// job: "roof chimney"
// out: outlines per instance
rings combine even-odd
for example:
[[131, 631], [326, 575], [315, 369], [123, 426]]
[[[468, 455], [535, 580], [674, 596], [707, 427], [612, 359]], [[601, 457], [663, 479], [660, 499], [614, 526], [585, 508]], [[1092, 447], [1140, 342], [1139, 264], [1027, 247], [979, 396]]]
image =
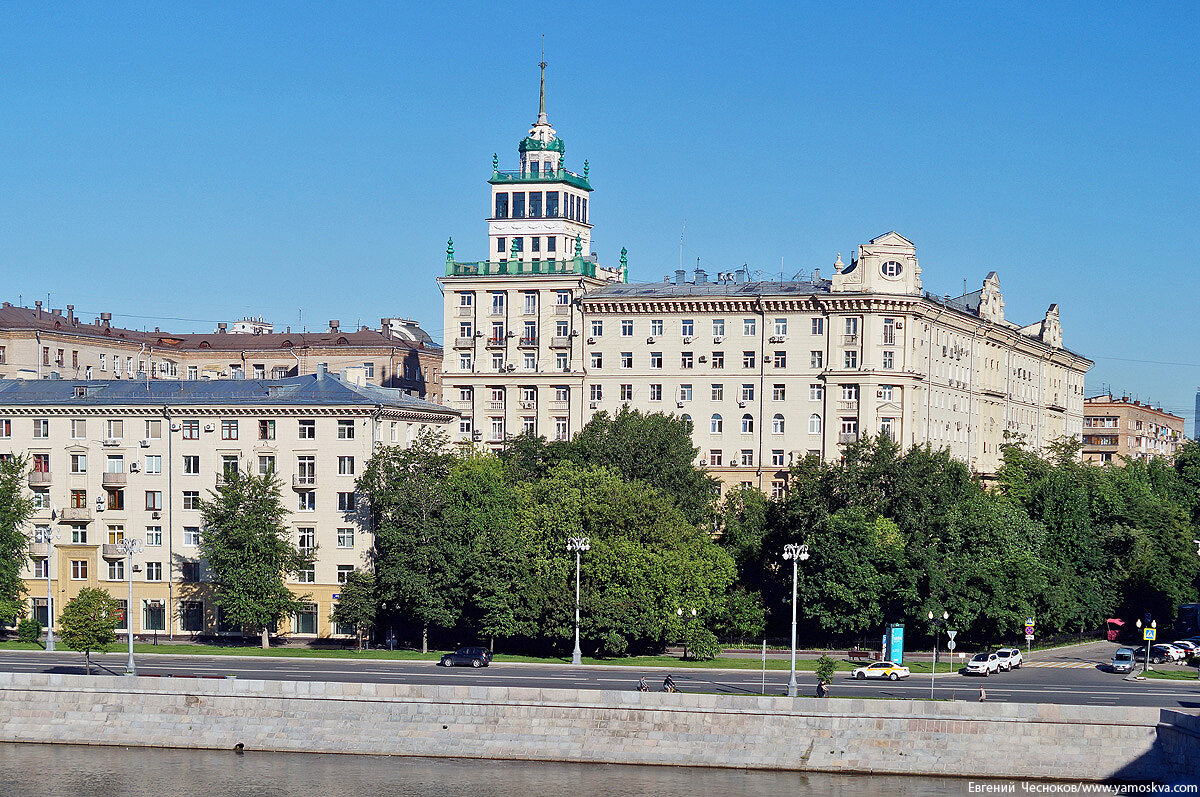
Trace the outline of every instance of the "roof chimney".
[[74, 324], [76, 320], [74, 314], [74, 305], [70, 304], [66, 305], [67, 315], [68, 320], [73, 324]]
[[223, 334], [227, 332], [227, 326], [228, 326], [226, 322], [219, 322], [217, 331], [219, 334]]
[[337, 332], [339, 328], [340, 324], [340, 320], [329, 320], [329, 332]]
[[738, 284], [743, 284], [747, 282], [747, 271], [745, 267], [743, 267], [736, 270], [735, 275], [736, 273], [735, 282]]
[[390, 319], [386, 318], [381, 318], [381, 331], [384, 336], [391, 337], [391, 323]]
[[685, 276], [686, 272], [682, 269], [676, 269], [675, 272], [675, 285], [681, 285], [685, 284]]
[[327, 368], [326, 363], [322, 362], [317, 364], [315, 373], [317, 381], [321, 381], [324, 380], [327, 372]]
[[100, 320], [104, 328], [109, 328], [112, 316], [111, 313], [101, 313]]
[[707, 283], [707, 274], [704, 270], [697, 268], [695, 271], [695, 283], [698, 285]]
[[36, 313], [37, 316], [40, 320], [42, 313], [42, 302], [39, 300], [35, 301]]

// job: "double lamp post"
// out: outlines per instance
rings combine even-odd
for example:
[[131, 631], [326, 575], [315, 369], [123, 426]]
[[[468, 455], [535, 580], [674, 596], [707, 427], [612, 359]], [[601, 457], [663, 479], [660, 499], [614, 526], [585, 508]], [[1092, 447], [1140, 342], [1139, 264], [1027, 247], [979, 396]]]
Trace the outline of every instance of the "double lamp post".
[[809, 559], [809, 550], [807, 545], [788, 544], [784, 546], [783, 558], [792, 562], [793, 576], [792, 603], [791, 651], [790, 668], [790, 675], [787, 693], [789, 697], [796, 697], [798, 693], [798, 687], [796, 677], [797, 619], [797, 600], [798, 562]]

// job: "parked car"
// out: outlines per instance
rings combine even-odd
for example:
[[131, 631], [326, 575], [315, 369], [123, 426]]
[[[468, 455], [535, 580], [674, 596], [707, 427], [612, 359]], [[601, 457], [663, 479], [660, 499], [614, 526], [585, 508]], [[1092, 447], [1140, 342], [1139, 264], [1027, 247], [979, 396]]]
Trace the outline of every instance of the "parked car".
[[1126, 673], [1131, 672], [1134, 666], [1136, 655], [1135, 650], [1128, 648], [1119, 648], [1114, 654], [1111, 663], [1111, 667], [1114, 672], [1121, 673]]
[[1017, 648], [1000, 648], [994, 652], [999, 660], [999, 669], [1003, 671], [1009, 671], [1013, 669], [1019, 669], [1023, 662], [1023, 656], [1021, 651]]
[[1161, 643], [1153, 647], [1160, 647], [1168, 657], [1167, 661], [1181, 661], [1187, 658], [1189, 652], [1183, 648], [1170, 643]]
[[476, 668], [489, 666], [493, 653], [486, 647], [461, 647], [452, 653], [444, 654], [440, 661], [441, 666], [448, 667], [459, 665], [468, 665]]
[[883, 678], [895, 681], [910, 676], [909, 668], [887, 661], [879, 661], [853, 670], [851, 676], [856, 679], [877, 678]]
[[965, 670], [966, 674], [978, 674], [986, 676], [994, 673], [998, 673], [1000, 665], [999, 658], [996, 653], [981, 653], [974, 656], [967, 664]]
[[[1166, 644], [1155, 644], [1150, 647], [1150, 662], [1153, 664], [1161, 664], [1169, 662], [1173, 662], [1177, 660], [1177, 655], [1183, 651]], [[1146, 655], [1146, 648], [1140, 646], [1134, 650], [1134, 658], [1139, 661], [1145, 661]]]
[[1200, 645], [1191, 640], [1180, 640], [1169, 643], [1175, 647], [1182, 648], [1188, 656], [1194, 656], [1200, 654]]

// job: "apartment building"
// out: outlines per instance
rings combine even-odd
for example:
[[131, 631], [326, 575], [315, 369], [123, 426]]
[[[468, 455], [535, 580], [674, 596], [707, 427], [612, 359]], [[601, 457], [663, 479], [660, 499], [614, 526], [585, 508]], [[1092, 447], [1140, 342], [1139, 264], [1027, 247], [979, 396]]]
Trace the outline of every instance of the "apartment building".
[[[563, 144], [545, 119], [544, 98], [536, 121], [519, 147], [520, 171], [500, 172], [494, 158], [488, 261], [458, 262], [448, 246], [445, 275], [438, 280], [444, 296], [445, 400], [461, 412], [460, 436], [497, 448], [509, 437], [525, 431], [565, 440], [596, 413], [626, 407], [681, 414], [692, 421], [699, 462], [728, 484], [748, 484], [776, 493], [785, 488], [787, 468], [806, 453], [836, 459], [844, 444], [864, 434], [887, 434], [907, 445], [943, 446], [982, 475], [995, 472], [1005, 434], [1020, 435], [1035, 446], [1082, 431], [1084, 377], [1092, 362], [1064, 347], [1058, 306], [1051, 303], [1043, 318], [1027, 326], [1007, 321], [997, 275], [990, 272], [979, 290], [957, 297], [935, 297], [923, 291], [914, 243], [892, 231], [858, 247], [848, 266], [837, 256], [831, 277], [776, 282], [755, 280], [744, 270], [718, 274], [676, 272], [659, 283], [629, 284], [626, 250], [615, 267], [602, 267], [590, 251], [591, 220], [582, 198], [564, 210], [562, 197], [572, 190], [591, 195], [589, 177], [562, 171]], [[564, 243], [574, 245], [574, 258], [560, 259]]]
[[338, 321], [330, 320], [327, 330], [316, 332], [275, 332], [262, 320], [246, 319], [230, 324], [221, 323], [213, 333], [148, 332], [113, 326], [111, 313], [102, 313], [90, 323], [77, 316], [73, 304], [64, 309], [43, 309], [41, 300], [33, 308], [19, 307], [6, 302], [0, 305], [0, 378], [37, 379], [54, 377], [89, 380], [124, 379], [274, 379], [313, 373], [322, 362], [330, 373], [353, 368], [358, 379], [381, 386], [399, 388], [416, 397], [439, 402], [442, 351], [425, 332], [408, 319], [382, 319], [380, 329], [342, 330]]
[[103, 587], [123, 603], [127, 600], [127, 564], [116, 543], [137, 537], [145, 546], [133, 559], [134, 606], [129, 608], [134, 633], [172, 636], [238, 633], [221, 619], [198, 548], [203, 530], [198, 506], [233, 468], [258, 473], [274, 471], [283, 482], [293, 543], [318, 552], [314, 568], [292, 575], [289, 586], [297, 594], [310, 595], [306, 609], [277, 630], [302, 636], [329, 636], [348, 631], [330, 626], [329, 616], [346, 573], [365, 565], [373, 540], [358, 512], [355, 481], [377, 445], [407, 445], [423, 427], [448, 428], [458, 414], [444, 406], [410, 397], [399, 390], [353, 384], [318, 367], [316, 374], [272, 380], [155, 381], [0, 380], [0, 455], [19, 453], [30, 458], [29, 484], [37, 509], [30, 526], [32, 558], [24, 573], [34, 616], [45, 623], [48, 588], [56, 610], [85, 586]]
[[1119, 462], [1123, 459], [1147, 459], [1154, 456], [1173, 457], [1176, 451], [1186, 442], [1183, 418], [1147, 404], [1126, 397], [1116, 398], [1111, 393], [1085, 398], [1082, 441], [1084, 460], [1092, 462]]

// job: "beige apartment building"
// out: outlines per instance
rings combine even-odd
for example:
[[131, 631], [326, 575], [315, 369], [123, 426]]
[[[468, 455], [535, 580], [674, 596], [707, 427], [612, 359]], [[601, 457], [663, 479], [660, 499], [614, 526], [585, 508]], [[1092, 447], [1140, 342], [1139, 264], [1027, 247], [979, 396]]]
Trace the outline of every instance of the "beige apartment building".
[[[995, 472], [1005, 434], [1020, 435], [1035, 447], [1082, 431], [1084, 377], [1092, 362], [1064, 347], [1058, 306], [1051, 303], [1043, 318], [1028, 326], [1007, 321], [997, 275], [990, 273], [979, 290], [959, 297], [935, 297], [923, 291], [914, 244], [893, 231], [860, 245], [848, 266], [837, 257], [831, 277], [777, 282], [754, 280], [743, 270], [713, 275], [680, 271], [657, 283], [629, 284], [625, 250], [617, 266], [604, 268], [590, 252], [590, 216], [581, 199], [563, 207], [562, 195], [591, 193], [589, 178], [562, 170], [563, 145], [545, 119], [544, 105], [519, 150], [520, 171], [500, 172], [494, 162], [488, 260], [457, 262], [451, 244], [440, 283], [444, 298], [444, 399], [461, 412], [460, 436], [498, 449], [507, 438], [525, 431], [565, 440], [598, 412], [628, 407], [674, 413], [691, 419], [699, 463], [729, 484], [748, 484], [776, 493], [785, 488], [787, 467], [806, 454], [837, 459], [844, 444], [865, 434], [888, 434], [907, 447], [927, 443], [949, 451], [981, 475]], [[562, 258], [564, 244], [574, 244], [574, 257]]]
[[48, 588], [56, 612], [84, 586], [102, 587], [124, 603], [127, 599], [127, 563], [116, 544], [134, 537], [145, 546], [133, 559], [134, 604], [130, 616], [135, 634], [177, 636], [240, 633], [222, 621], [198, 547], [203, 531], [198, 505], [232, 468], [258, 473], [273, 470], [281, 480], [290, 512], [287, 522], [297, 546], [317, 550], [315, 567], [292, 575], [289, 588], [310, 598], [306, 609], [277, 630], [308, 637], [338, 635], [348, 630], [334, 627], [328, 619], [347, 572], [367, 566], [373, 537], [358, 513], [355, 481], [377, 445], [407, 445], [423, 427], [447, 428], [458, 415], [446, 407], [407, 396], [400, 390], [351, 383], [318, 367], [316, 374], [272, 380], [156, 381], [0, 380], [0, 454], [25, 454], [32, 462], [28, 482], [38, 509], [29, 525], [32, 558], [24, 574], [34, 616], [45, 622]]
[[1147, 459], [1154, 456], [1173, 457], [1176, 451], [1186, 442], [1183, 418], [1128, 397], [1117, 398], [1110, 394], [1085, 398], [1082, 441], [1084, 460], [1091, 462], [1119, 462], [1123, 459]]
[[230, 325], [222, 322], [215, 332], [178, 334], [155, 329], [149, 332], [113, 326], [111, 313], [103, 313], [89, 323], [76, 315], [72, 304], [63, 309], [44, 309], [38, 300], [33, 308], [19, 307], [6, 302], [0, 305], [0, 378], [31, 379], [55, 378], [93, 380], [122, 379], [275, 379], [314, 373], [321, 363], [330, 372], [350, 370], [367, 383], [402, 389], [410, 395], [440, 402], [441, 349], [415, 323], [404, 319], [382, 319], [380, 329], [343, 330], [335, 319], [321, 332], [274, 332], [270, 325], [248, 318]]

